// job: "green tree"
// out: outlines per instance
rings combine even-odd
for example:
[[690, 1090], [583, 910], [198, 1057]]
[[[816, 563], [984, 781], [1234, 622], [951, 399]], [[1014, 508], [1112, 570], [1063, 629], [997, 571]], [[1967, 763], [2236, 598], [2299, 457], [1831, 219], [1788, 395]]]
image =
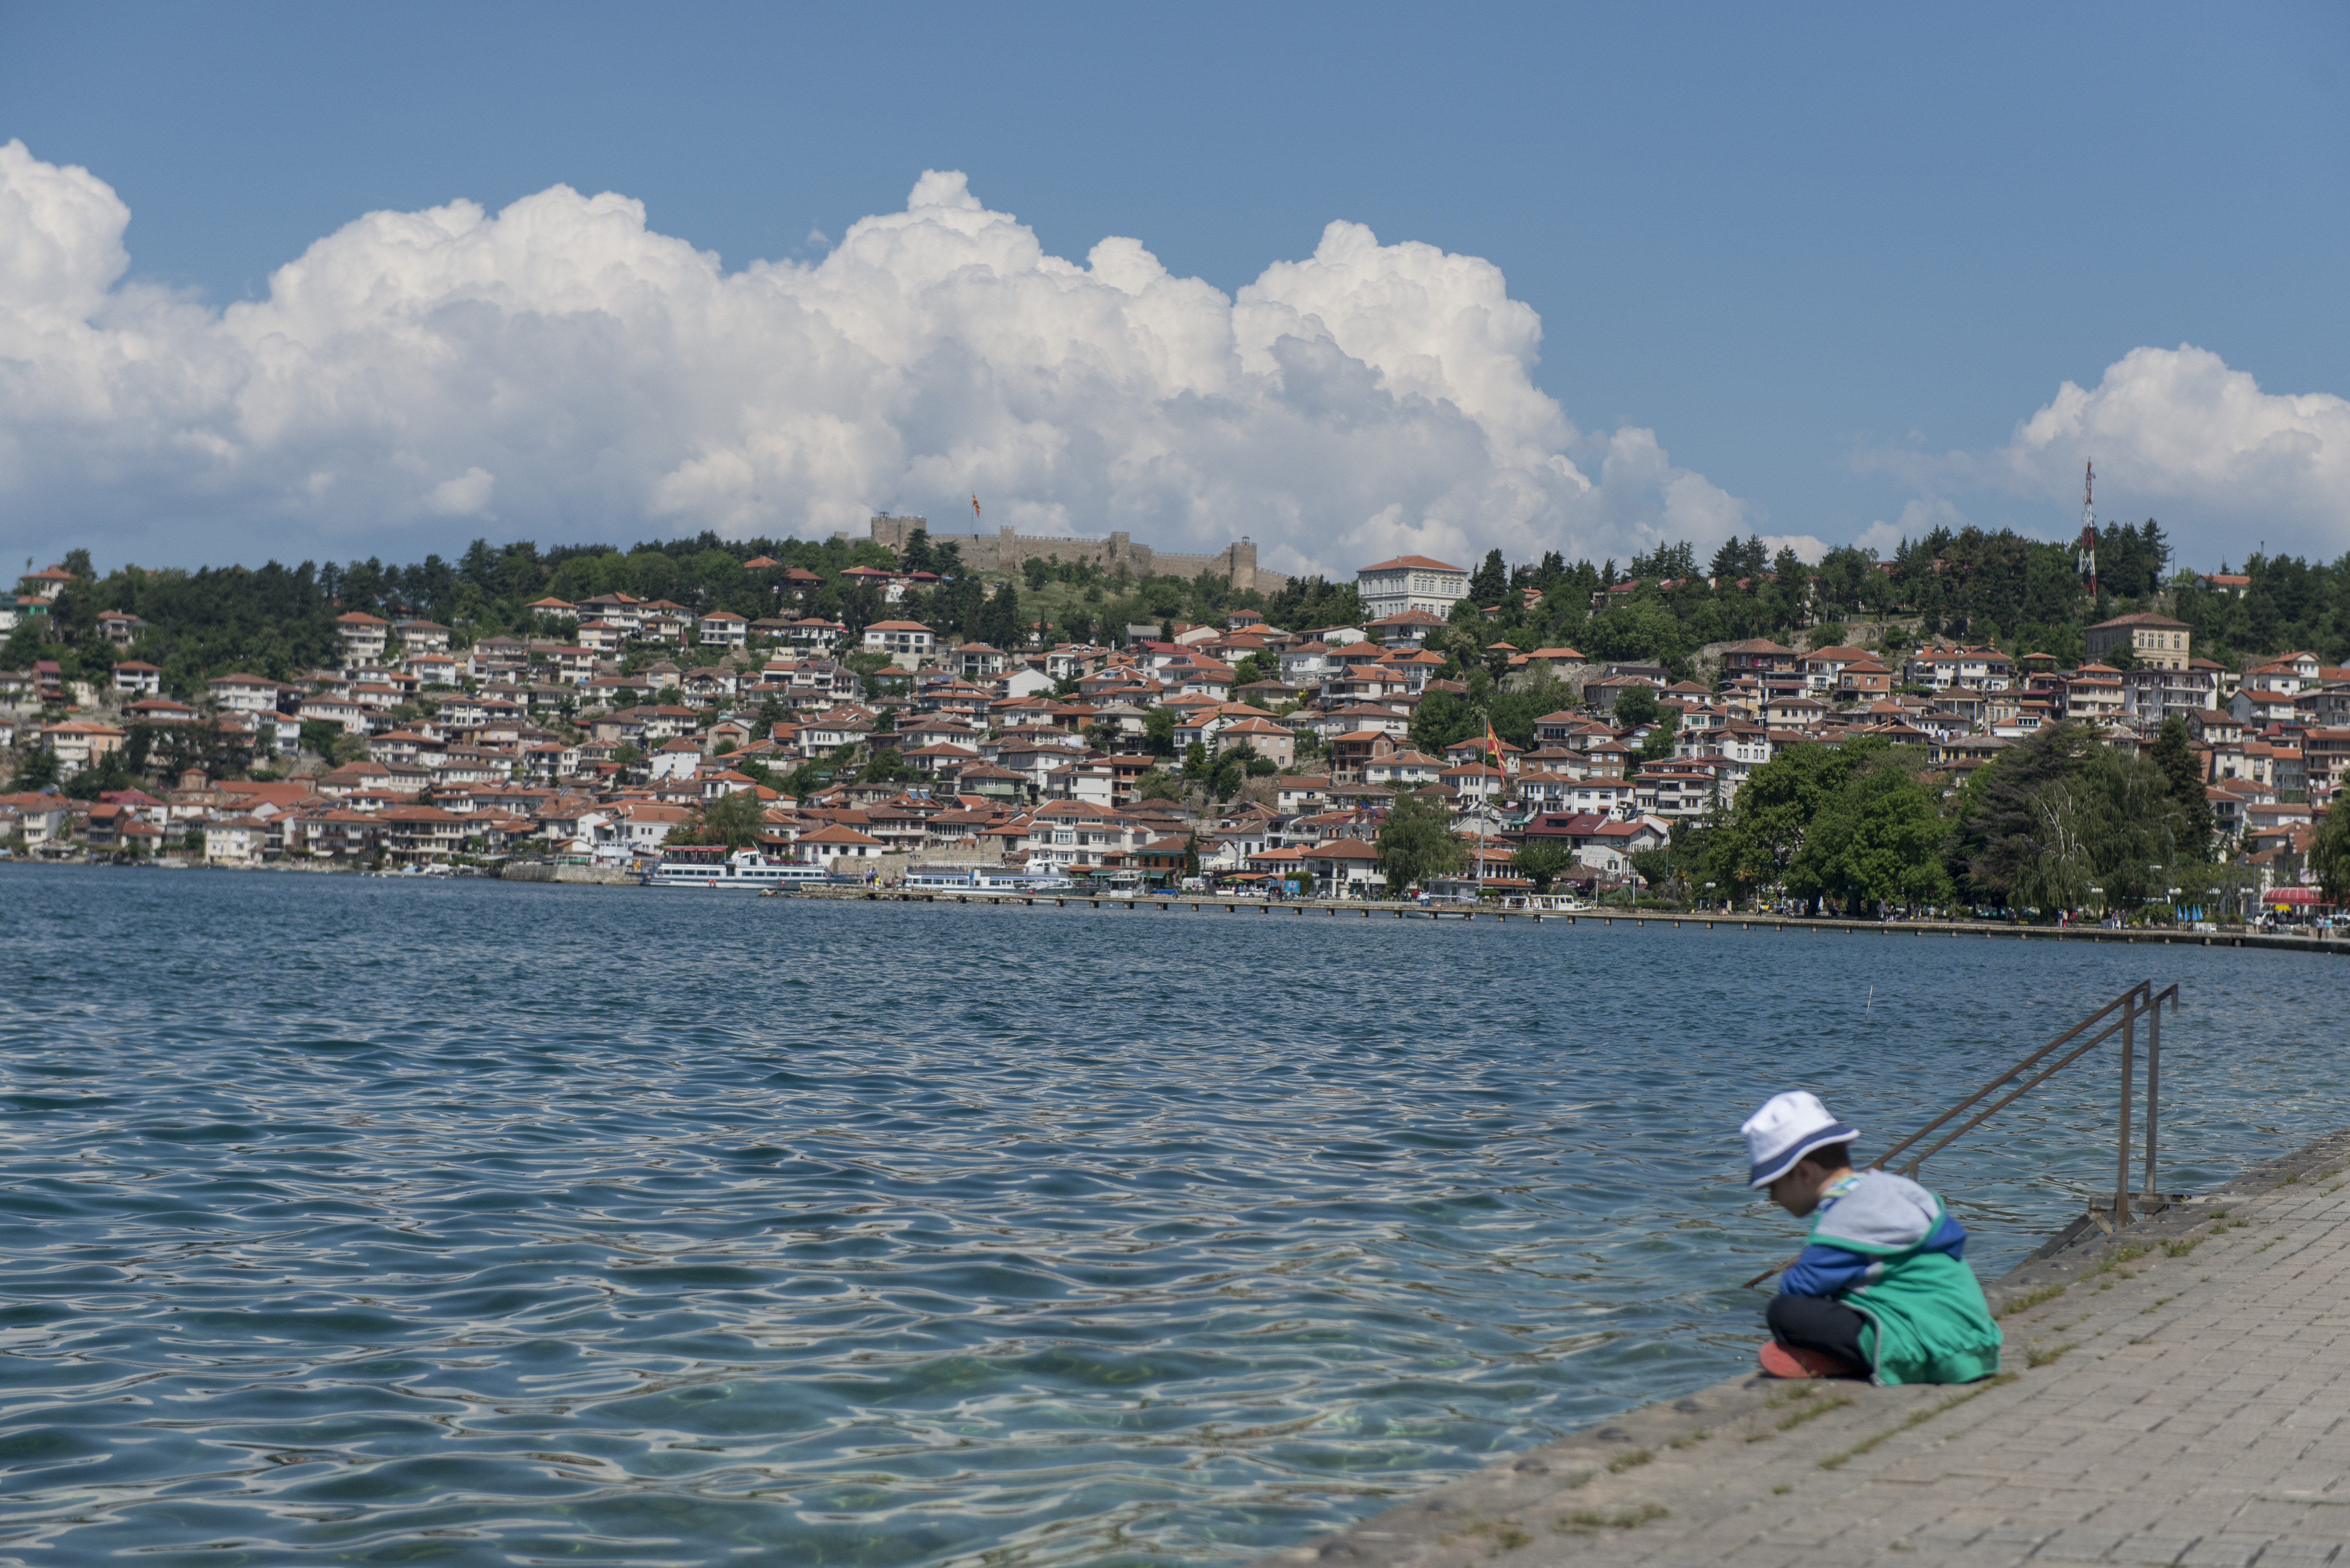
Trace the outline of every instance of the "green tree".
[[1651, 847], [1633, 851], [1627, 857], [1634, 870], [1652, 891], [1661, 895], [1675, 878], [1675, 868], [1669, 853], [1665, 847]]
[[1555, 881], [1573, 867], [1575, 860], [1572, 849], [1554, 840], [1532, 839], [1522, 845], [1512, 856], [1511, 862], [1513, 870], [1533, 882], [1537, 894], [1546, 894]]
[[1208, 774], [1208, 787], [1219, 801], [1227, 801], [1236, 793], [1247, 775], [1248, 758], [1242, 755], [1240, 748], [1222, 753], [1214, 759]]
[[1052, 575], [1050, 567], [1043, 558], [1031, 557], [1023, 564], [1023, 575], [1027, 587], [1032, 591], [1040, 591], [1047, 586]]
[[1952, 884], [1939, 856], [1945, 833], [1935, 799], [1914, 772], [1923, 758], [1914, 752], [1882, 750], [1866, 758], [1819, 811], [1790, 870], [1789, 884], [1801, 896], [1832, 893], [1847, 903], [1898, 902], [1938, 903], [1949, 899]]
[[1661, 710], [1659, 722], [1643, 740], [1638, 755], [1646, 762], [1660, 762], [1672, 758], [1679, 715], [1675, 710]]
[[1184, 792], [1180, 777], [1154, 766], [1141, 774], [1136, 781], [1137, 793], [1140, 798], [1147, 800], [1179, 800]]
[[2190, 749], [2185, 719], [2174, 716], [2166, 720], [2151, 752], [2151, 761], [2163, 775], [2168, 794], [2179, 806], [2185, 818], [2182, 832], [2184, 850], [2197, 861], [2209, 860], [2213, 829], [2213, 818], [2201, 769]]
[[903, 571], [910, 573], [938, 570], [926, 528], [916, 528], [910, 533], [897, 563]]
[[1171, 757], [1175, 753], [1175, 737], [1178, 717], [1173, 709], [1161, 707], [1149, 710], [1144, 718], [1144, 735], [1149, 750], [1154, 756]]
[[1212, 763], [1204, 742], [1194, 740], [1187, 745], [1183, 754], [1182, 772], [1185, 778], [1196, 781], [1205, 778], [1211, 769]]
[[905, 764], [899, 750], [893, 747], [877, 749], [858, 777], [864, 783], [893, 783], [909, 776], [910, 771]]
[[2078, 778], [2064, 778], [2033, 793], [2027, 804], [2032, 816], [2029, 853], [2022, 857], [2008, 888], [2010, 902], [2020, 908], [2053, 911], [2073, 909], [2085, 902], [2096, 877], [2094, 847], [2095, 802], [2093, 792]]
[[1613, 707], [1614, 722], [1620, 728], [1630, 729], [1655, 722], [1662, 710], [1652, 688], [1643, 684], [1622, 689], [1616, 697]]
[[745, 848], [753, 845], [764, 826], [764, 809], [754, 790], [742, 790], [726, 794], [706, 805], [700, 815], [703, 841], [723, 845], [731, 850]]
[[57, 784], [60, 776], [60, 768], [56, 753], [46, 745], [29, 744], [18, 751], [12, 788], [24, 792], [37, 792]]
[[2327, 900], [2339, 906], [2350, 902], [2350, 801], [2336, 800], [2321, 824], [2309, 849], [2309, 866], [2316, 874]]
[[1884, 742], [1865, 736], [1836, 747], [1806, 741], [1791, 745], [1750, 775], [1708, 838], [1711, 878], [1740, 897], [1787, 877], [1815, 816], [1842, 785], [1851, 768]]
[[1461, 869], [1466, 863], [1469, 852], [1451, 830], [1451, 814], [1442, 805], [1414, 794], [1399, 794], [1388, 813], [1377, 839], [1378, 861], [1391, 896], [1399, 896], [1416, 883]]
[[1022, 620], [1018, 592], [1008, 578], [987, 602], [982, 614], [980, 628], [982, 640], [1005, 651], [1014, 651], [1025, 645], [1027, 638]]
[[2182, 856], [2199, 864], [2202, 855], [2167, 775], [2154, 759], [2106, 745], [2085, 725], [2064, 723], [2049, 726], [2002, 753], [1970, 777], [1960, 798], [1945, 854], [1973, 896], [2016, 909], [2062, 909], [2081, 904], [2090, 886], [2102, 887], [2108, 902], [2126, 907], [2149, 899]]
[[1449, 691], [1433, 691], [1426, 693], [1414, 710], [1409, 727], [1409, 736], [1414, 747], [1430, 755], [1440, 755], [1448, 747], [1479, 732], [1482, 727], [1471, 704]]
[[1469, 597], [1480, 607], [1488, 607], [1502, 603], [1507, 597], [1508, 574], [1500, 548], [1489, 552], [1472, 576], [1469, 587]]

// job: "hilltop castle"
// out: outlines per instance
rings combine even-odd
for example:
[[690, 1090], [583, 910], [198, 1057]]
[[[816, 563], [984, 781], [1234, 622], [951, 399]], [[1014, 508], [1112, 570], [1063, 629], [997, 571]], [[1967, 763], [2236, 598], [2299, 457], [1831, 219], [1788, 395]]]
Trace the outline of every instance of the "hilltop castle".
[[[1288, 576], [1257, 567], [1255, 545], [1244, 538], [1211, 554], [1162, 552], [1133, 542], [1127, 532], [1114, 532], [1105, 539], [1024, 536], [1006, 525], [992, 535], [933, 535], [937, 542], [958, 544], [964, 563], [979, 570], [1017, 574], [1024, 561], [1056, 556], [1064, 562], [1093, 561], [1112, 573], [1122, 566], [1132, 576], [1175, 575], [1191, 578], [1204, 571], [1228, 576], [1234, 590], [1273, 593], [1288, 585]], [[928, 529], [922, 515], [878, 515], [869, 520], [869, 538], [901, 555], [912, 532]]]

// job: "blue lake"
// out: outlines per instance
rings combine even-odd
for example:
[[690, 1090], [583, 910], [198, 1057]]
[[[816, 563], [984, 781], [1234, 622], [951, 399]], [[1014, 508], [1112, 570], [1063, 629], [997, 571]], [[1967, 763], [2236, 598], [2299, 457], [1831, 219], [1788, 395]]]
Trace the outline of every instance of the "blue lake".
[[[1737, 1122], [1770, 1091], [1808, 1085], [1881, 1145], [2139, 978], [2184, 981], [2185, 1010], [2164, 1022], [2166, 1186], [2203, 1187], [2345, 1122], [2340, 968], [2306, 955], [2072, 944], [1239, 915], [810, 903], [694, 891], [19, 867], [0, 868], [9, 961], [0, 1019], [0, 1557], [29, 1563], [1231, 1563], [1313, 1534], [1461, 1469], [1748, 1364], [1762, 1297], [1737, 1283], [1789, 1251], [1797, 1225], [1744, 1190]], [[1996, 1274], [2112, 1179], [2113, 1075], [2104, 1053], [1927, 1167]]]

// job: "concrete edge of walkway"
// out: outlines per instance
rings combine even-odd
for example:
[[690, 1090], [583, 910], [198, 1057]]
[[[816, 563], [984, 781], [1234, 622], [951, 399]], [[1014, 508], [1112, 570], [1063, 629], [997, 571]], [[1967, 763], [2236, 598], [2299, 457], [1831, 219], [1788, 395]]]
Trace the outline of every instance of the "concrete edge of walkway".
[[[1878, 1388], [1861, 1384], [1790, 1384], [1752, 1374], [1620, 1413], [1595, 1427], [1501, 1459], [1335, 1532], [1259, 1558], [1256, 1568], [1293, 1568], [1310, 1563], [1404, 1565], [1455, 1556], [1471, 1540], [1500, 1549], [1517, 1544], [1509, 1521], [1538, 1509], [1586, 1518], [1596, 1531], [1636, 1522], [1607, 1481], [1633, 1473], [1710, 1438], [1743, 1438], [1735, 1448], [1711, 1447], [1718, 1474], [1776, 1461], [1774, 1453], [1752, 1447], [1835, 1408], [1844, 1428], [1898, 1428], [1886, 1418], [1921, 1419], [1938, 1406], [1967, 1397], [1970, 1389], [1931, 1386]], [[2209, 1223], [2230, 1205], [2294, 1184], [2311, 1172], [2350, 1166], [2350, 1128], [2328, 1134], [2212, 1189], [2108, 1234], [2093, 1227], [2082, 1235], [2071, 1225], [1984, 1291], [1994, 1311], [2004, 1318], [2108, 1267], [2111, 1253], [2157, 1248]], [[1970, 1386], [1986, 1393], [1997, 1383]]]

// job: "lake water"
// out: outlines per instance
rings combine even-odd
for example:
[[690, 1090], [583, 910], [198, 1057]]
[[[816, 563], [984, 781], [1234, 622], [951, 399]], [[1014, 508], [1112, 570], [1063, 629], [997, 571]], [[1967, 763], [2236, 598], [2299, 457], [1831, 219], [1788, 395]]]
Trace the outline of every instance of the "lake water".
[[[2345, 1122], [2340, 967], [2307, 955], [1825, 935], [765, 900], [699, 891], [17, 867], [0, 869], [9, 965], [0, 998], [0, 1556], [30, 1563], [1233, 1563], [1632, 1404], [1714, 1381], [1748, 1364], [1762, 1298], [1737, 1282], [1789, 1251], [1797, 1225], [1744, 1191], [1737, 1122], [1770, 1091], [1808, 1085], [1881, 1145], [2140, 977], [2185, 981], [2186, 1009], [2165, 1022], [2166, 1184], [2195, 1189]], [[2105, 1067], [2054, 1085], [1927, 1168], [1995, 1274], [2111, 1179], [2112, 1071]]]

